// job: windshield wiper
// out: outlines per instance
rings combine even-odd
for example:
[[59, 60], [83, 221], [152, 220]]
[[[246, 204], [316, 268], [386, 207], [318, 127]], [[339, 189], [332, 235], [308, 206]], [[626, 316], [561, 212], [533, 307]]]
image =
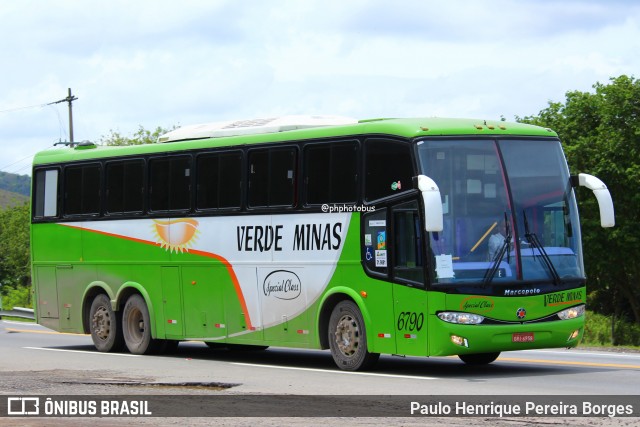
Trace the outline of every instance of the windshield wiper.
[[492, 281], [506, 252], [507, 258], [507, 262], [510, 263], [510, 253], [509, 248], [512, 236], [511, 228], [508, 219], [507, 213], [505, 211], [504, 218], [506, 235], [500, 250], [496, 253], [491, 261], [492, 263], [491, 268], [484, 275], [482, 288], [487, 287]]
[[537, 249], [542, 258], [544, 263], [551, 274], [553, 279], [554, 285], [558, 285], [561, 281], [557, 271], [552, 262], [549, 256], [535, 233], [530, 232], [526, 215], [525, 211], [523, 209], [523, 216], [525, 232], [525, 237], [527, 241], [532, 247], [532, 251], [535, 257], [535, 252], [533, 252], [533, 249]]

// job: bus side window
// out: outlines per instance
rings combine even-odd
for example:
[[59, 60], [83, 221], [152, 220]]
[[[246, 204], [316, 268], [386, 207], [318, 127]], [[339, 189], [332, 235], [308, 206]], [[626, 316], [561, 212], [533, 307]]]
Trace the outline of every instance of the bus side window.
[[127, 161], [120, 161], [108, 162], [106, 166], [106, 212], [110, 214], [139, 213], [143, 212], [144, 172], [144, 164], [143, 160], [129, 160]]
[[190, 181], [191, 183], [190, 170], [191, 158], [186, 156], [175, 156], [152, 159], [150, 161], [150, 198], [149, 207], [151, 211], [186, 210], [190, 209]]
[[307, 205], [317, 205], [325, 203], [352, 203], [357, 201], [358, 162], [356, 142], [341, 142], [339, 143], [325, 143], [308, 145], [304, 152], [304, 167], [305, 201]]
[[368, 139], [365, 144], [365, 201], [371, 201], [394, 195], [405, 191], [412, 190], [413, 165], [412, 163], [410, 146], [407, 144], [388, 140], [376, 139]]
[[368, 271], [377, 275], [382, 275], [386, 276], [388, 273], [388, 261], [387, 257], [388, 251], [388, 231], [386, 217], [386, 209], [381, 209], [363, 216], [364, 231], [363, 240], [363, 253], [364, 265]]
[[242, 152], [238, 151], [226, 152], [200, 155], [197, 159], [197, 190], [196, 207], [201, 210], [210, 209], [223, 209], [238, 208], [241, 206], [242, 170]]
[[251, 150], [249, 154], [249, 207], [293, 206], [295, 202], [296, 178], [296, 152], [294, 146], [284, 148]]
[[38, 217], [42, 218], [49, 217], [54, 217], [58, 216], [58, 175], [59, 173], [57, 169], [53, 169], [49, 170], [38, 170], [35, 174], [35, 186], [34, 209], [34, 217]]
[[66, 167], [64, 171], [64, 215], [95, 215], [100, 213], [100, 201], [101, 197], [100, 190], [101, 186], [100, 184], [101, 166], [97, 164], [88, 164], [90, 165], [72, 166]]

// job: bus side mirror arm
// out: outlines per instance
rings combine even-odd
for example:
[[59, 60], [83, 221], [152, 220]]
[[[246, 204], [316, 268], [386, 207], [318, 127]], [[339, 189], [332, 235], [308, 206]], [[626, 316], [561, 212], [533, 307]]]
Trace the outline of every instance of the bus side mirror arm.
[[414, 178], [414, 186], [421, 192], [424, 204], [425, 231], [429, 232], [439, 232], [443, 230], [443, 212], [441, 196], [437, 184], [430, 178], [424, 175], [420, 175]]
[[580, 173], [577, 177], [573, 176], [571, 177], [571, 181], [574, 187], [578, 185], [590, 189], [596, 197], [600, 212], [601, 226], [605, 228], [612, 227], [615, 225], [615, 218], [613, 202], [609, 191], [605, 184], [598, 178], [588, 174]]

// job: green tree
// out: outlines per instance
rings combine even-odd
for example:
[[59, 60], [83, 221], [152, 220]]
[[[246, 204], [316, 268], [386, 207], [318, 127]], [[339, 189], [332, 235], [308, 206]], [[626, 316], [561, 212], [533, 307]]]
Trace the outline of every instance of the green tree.
[[640, 81], [624, 75], [610, 79], [609, 84], [596, 83], [593, 87], [596, 93], [574, 91], [566, 93], [566, 102], [550, 102], [548, 107], [535, 116], [526, 117], [518, 120], [551, 128], [558, 132], [563, 142], [572, 174], [583, 172], [596, 175], [606, 183], [612, 195], [616, 214], [616, 227], [610, 230], [602, 230], [599, 226], [599, 213], [595, 199], [585, 188], [578, 191], [585, 252], [585, 264], [589, 281], [589, 304], [593, 310], [618, 317], [623, 316], [640, 323], [640, 254], [640, 193], [637, 188], [640, 181]]
[[4, 210], [0, 211], [0, 283], [2, 286], [2, 295], [6, 296], [13, 292], [27, 293], [31, 283], [29, 227], [30, 209], [29, 204], [23, 204], [23, 205], [11, 207]]
[[146, 129], [142, 126], [139, 126], [138, 130], [130, 136], [124, 136], [118, 132], [113, 130], [110, 130], [109, 134], [101, 137], [100, 142], [105, 145], [113, 145], [117, 146], [128, 145], [137, 145], [153, 143], [157, 142], [158, 137], [176, 128], [176, 126], [169, 128], [165, 128], [158, 126], [155, 130], [151, 131]]

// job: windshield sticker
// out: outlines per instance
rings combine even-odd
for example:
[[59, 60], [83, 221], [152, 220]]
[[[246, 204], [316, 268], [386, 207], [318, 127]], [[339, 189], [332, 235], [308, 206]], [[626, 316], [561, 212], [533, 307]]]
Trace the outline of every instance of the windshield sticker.
[[367, 262], [369, 262], [373, 260], [373, 251], [372, 247], [366, 247], [365, 250], [365, 258]]
[[392, 182], [391, 187], [391, 188], [393, 191], [400, 190], [401, 188], [401, 181], [396, 181], [398, 182]]
[[438, 279], [450, 278], [454, 278], [454, 273], [452, 259], [452, 255], [441, 255], [435, 256], [436, 264], [436, 271]]
[[490, 198], [495, 199], [497, 195], [496, 187], [496, 183], [487, 183], [485, 184], [484, 185], [484, 197], [486, 198]]
[[385, 250], [376, 250], [375, 253], [375, 266], [378, 267], [387, 267], [387, 251]]
[[372, 246], [372, 238], [371, 234], [365, 234], [364, 236], [364, 240], [365, 246]]
[[377, 234], [377, 249], [380, 250], [386, 250], [386, 231], [379, 231]]
[[386, 225], [386, 220], [370, 220], [369, 223], [369, 227], [385, 227]]

